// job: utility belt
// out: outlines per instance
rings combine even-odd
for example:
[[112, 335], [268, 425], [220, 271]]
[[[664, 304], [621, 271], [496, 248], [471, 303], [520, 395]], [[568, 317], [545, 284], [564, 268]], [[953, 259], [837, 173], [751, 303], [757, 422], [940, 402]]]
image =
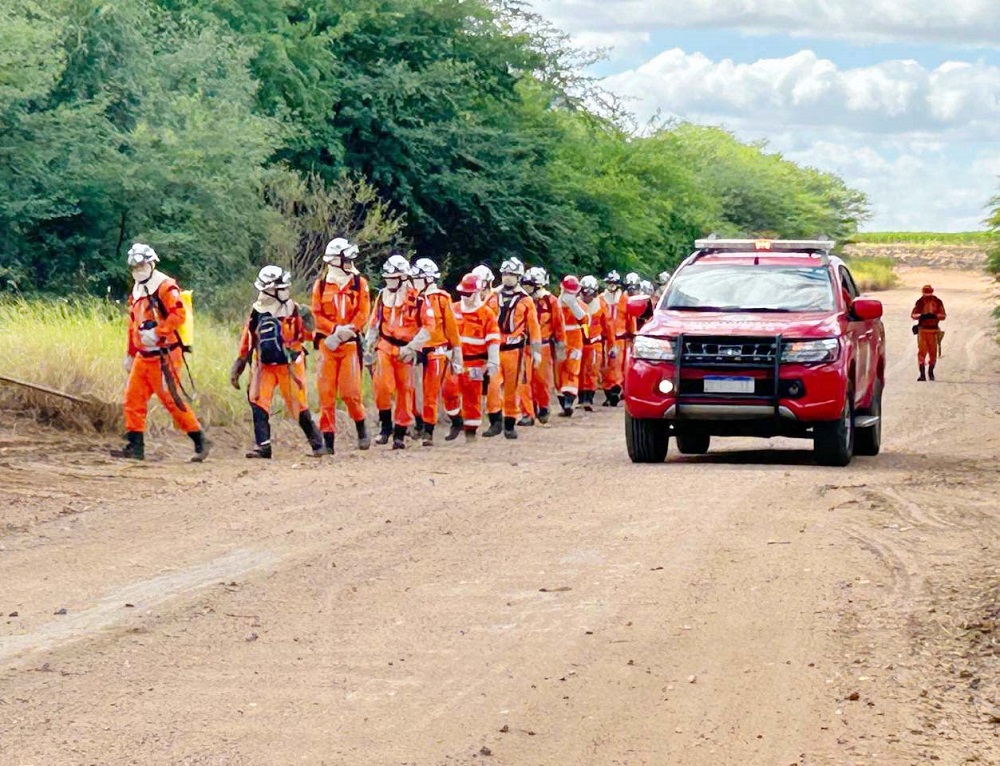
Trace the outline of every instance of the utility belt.
[[621, 341], [625, 341], [629, 340], [632, 336], [628, 333], [624, 333], [626, 334], [617, 335], [615, 340]]
[[380, 330], [379, 335], [381, 339], [386, 341], [391, 345], [398, 348], [402, 348], [408, 345], [410, 341], [398, 339], [387, 335]]
[[462, 358], [464, 362], [477, 361], [488, 361], [489, 355], [486, 353], [482, 353], [480, 354], [476, 354], [466, 355]]
[[161, 347], [155, 350], [151, 350], [139, 349], [138, 354], [144, 358], [155, 358], [161, 356], [165, 352], [171, 352], [176, 349], [181, 348], [181, 343], [174, 343], [167, 346]]
[[448, 345], [440, 345], [433, 347], [423, 349], [417, 353], [417, 359], [419, 364], [426, 366], [432, 356], [446, 357]]
[[603, 336], [598, 336], [594, 338], [585, 339], [585, 345], [595, 345], [603, 341]]
[[500, 349], [502, 351], [519, 350], [525, 347], [525, 339], [522, 337], [515, 341], [501, 344]]

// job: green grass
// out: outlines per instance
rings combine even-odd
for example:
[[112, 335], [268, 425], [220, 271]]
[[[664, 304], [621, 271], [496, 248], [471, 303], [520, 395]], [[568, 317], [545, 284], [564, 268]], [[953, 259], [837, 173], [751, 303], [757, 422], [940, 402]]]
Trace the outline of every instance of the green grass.
[[[96, 300], [26, 300], [0, 301], [0, 370], [10, 376], [80, 396], [93, 397], [103, 402], [120, 403], [127, 377], [121, 366], [126, 347], [127, 316], [123, 306]], [[236, 352], [239, 329], [209, 318], [204, 311], [199, 312], [196, 305], [194, 351], [188, 358], [197, 389], [194, 410], [206, 424], [223, 426], [242, 421], [249, 411], [244, 390], [238, 392], [228, 384], [229, 369]], [[158, 403], [151, 408], [153, 427], [167, 426], [169, 418]], [[3, 386], [4, 395], [25, 396], [24, 390]], [[36, 403], [38, 398], [30, 396], [29, 403]]]
[[896, 285], [898, 278], [895, 272], [895, 260], [885, 257], [855, 257], [845, 259], [848, 266], [861, 292], [870, 292], [891, 289]]
[[971, 232], [947, 233], [921, 232], [883, 232], [859, 233], [852, 237], [849, 243], [880, 245], [907, 244], [929, 246], [945, 246], [968, 245], [988, 246], [994, 242], [994, 235], [987, 231], [975, 231]]

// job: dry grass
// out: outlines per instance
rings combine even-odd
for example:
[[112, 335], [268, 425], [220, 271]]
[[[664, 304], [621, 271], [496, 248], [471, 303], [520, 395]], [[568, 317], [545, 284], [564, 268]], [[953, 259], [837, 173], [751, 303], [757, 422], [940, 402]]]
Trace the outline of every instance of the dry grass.
[[881, 257], [856, 257], [845, 260], [856, 282], [859, 289], [862, 293], [892, 289], [898, 283], [898, 278], [895, 272], [895, 263], [893, 259]]

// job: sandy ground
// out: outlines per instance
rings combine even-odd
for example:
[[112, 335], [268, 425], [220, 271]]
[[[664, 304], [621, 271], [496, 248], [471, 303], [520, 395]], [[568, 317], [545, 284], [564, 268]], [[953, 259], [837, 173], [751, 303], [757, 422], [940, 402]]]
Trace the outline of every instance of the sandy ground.
[[[288, 429], [275, 462], [248, 464], [232, 446], [201, 467], [182, 463], [187, 447], [178, 436], [161, 437], [146, 465], [122, 465], [103, 458], [104, 445], [40, 432], [8, 419], [0, 433], [0, 765], [178, 764], [228, 766], [271, 764], [733, 765], [1000, 763], [1000, 686], [996, 648], [1000, 577], [1000, 356], [992, 337], [991, 284], [973, 272], [908, 270], [904, 288], [885, 295], [890, 348], [884, 452], [840, 470], [813, 466], [806, 441], [717, 440], [708, 456], [637, 467], [626, 460], [621, 412], [602, 411], [523, 432], [521, 440], [361, 454], [348, 450], [322, 463], [300, 457], [304, 444]], [[917, 384], [909, 314], [919, 285], [932, 277], [949, 310], [944, 355], [935, 384]], [[67, 451], [46, 457], [36, 450], [41, 436]]]

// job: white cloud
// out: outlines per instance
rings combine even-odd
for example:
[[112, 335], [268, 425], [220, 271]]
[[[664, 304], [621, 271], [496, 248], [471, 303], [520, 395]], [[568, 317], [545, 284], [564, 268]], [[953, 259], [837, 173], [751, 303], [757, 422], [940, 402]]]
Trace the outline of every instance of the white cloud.
[[671, 49], [637, 68], [604, 79], [605, 88], [629, 100], [638, 117], [645, 120], [658, 113], [699, 122], [724, 121], [738, 128], [779, 131], [791, 126], [810, 128], [829, 126], [847, 127], [859, 133], [908, 135], [932, 140], [943, 136], [953, 140], [1000, 140], [1000, 66], [951, 62], [929, 70], [914, 61], [889, 61], [874, 66], [844, 69], [805, 50], [783, 59], [764, 59], [751, 63], [737, 63], [730, 60], [713, 61], [701, 54]]
[[658, 28], [734, 28], [753, 33], [773, 33], [864, 41], [883, 41], [896, 40], [942, 42], [966, 46], [1000, 47], [1000, 3], [995, 0], [534, 0], [537, 10], [571, 33], [587, 31], [605, 33], [617, 30], [647, 31]]

